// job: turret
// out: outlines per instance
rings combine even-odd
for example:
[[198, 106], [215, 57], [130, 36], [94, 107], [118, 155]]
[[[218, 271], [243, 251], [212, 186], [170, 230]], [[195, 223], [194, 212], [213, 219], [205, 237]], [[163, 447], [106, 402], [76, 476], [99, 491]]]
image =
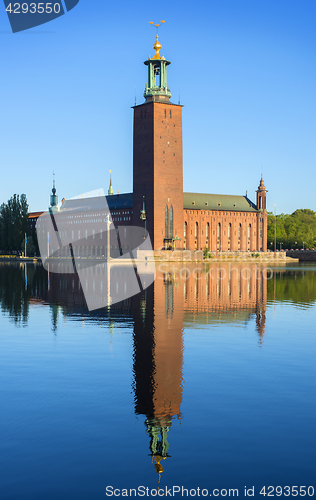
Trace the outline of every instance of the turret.
[[[171, 95], [170, 91], [167, 85], [167, 66], [171, 64], [170, 62], [165, 59], [164, 55], [160, 56], [159, 53], [162, 47], [159, 41], [157, 32], [156, 38], [156, 42], [153, 46], [155, 53], [152, 58], [148, 57], [148, 59], [144, 63], [148, 68], [148, 80], [144, 94], [146, 102], [152, 101], [169, 102]], [[161, 25], [156, 23], [155, 27], [159, 27]], [[161, 21], [162, 24], [166, 21]]]
[[265, 187], [262, 175], [261, 173], [261, 178], [260, 183], [256, 192], [257, 194], [257, 210], [266, 210], [266, 195], [267, 191]]
[[[57, 193], [55, 185], [55, 178], [54, 176], [53, 182], [52, 195], [51, 193], [50, 200], [50, 208], [54, 208], [55, 206], [57, 209], [58, 201], [58, 197], [56, 193]], [[55, 175], [54, 173], [53, 175]]]

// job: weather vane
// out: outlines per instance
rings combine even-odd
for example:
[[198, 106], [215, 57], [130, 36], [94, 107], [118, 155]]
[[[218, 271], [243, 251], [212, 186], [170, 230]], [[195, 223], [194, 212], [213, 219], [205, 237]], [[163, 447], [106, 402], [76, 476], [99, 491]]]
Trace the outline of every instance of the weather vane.
[[160, 21], [160, 23], [154, 24], [154, 22], [150, 22], [148, 23], [152, 25], [156, 28], [157, 32], [157, 36], [158, 34], [158, 30], [162, 23], [163, 25], [165, 22], [165, 20], [161, 20], [163, 21]]

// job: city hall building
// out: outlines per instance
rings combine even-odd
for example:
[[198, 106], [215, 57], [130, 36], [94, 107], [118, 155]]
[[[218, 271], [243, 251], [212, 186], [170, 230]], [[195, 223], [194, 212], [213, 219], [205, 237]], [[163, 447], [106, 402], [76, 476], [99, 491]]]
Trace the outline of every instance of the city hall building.
[[[154, 249], [177, 249], [200, 250], [206, 247], [212, 252], [223, 251], [267, 251], [267, 228], [266, 191], [262, 176], [256, 193], [256, 204], [246, 196], [183, 192], [182, 121], [182, 105], [170, 102], [171, 94], [167, 84], [167, 67], [172, 63], [160, 55], [161, 45], [156, 34], [156, 41], [154, 45], [155, 54], [143, 63], [147, 66], [148, 76], [143, 103], [134, 106], [133, 149], [133, 193], [114, 194], [111, 180], [107, 200], [114, 226], [143, 226], [149, 232]], [[65, 211], [65, 220], [63, 226], [70, 230], [74, 217], [66, 214], [73, 206], [76, 210], [78, 202], [69, 200], [62, 203], [60, 212]], [[51, 199], [51, 206], [58, 205], [55, 187]], [[84, 212], [89, 211], [89, 203], [87, 199], [81, 207]], [[77, 225], [71, 229], [74, 233], [74, 238], [80, 239], [80, 231], [76, 234]], [[89, 250], [83, 242], [82, 255], [89, 255]], [[102, 209], [99, 213], [91, 214], [98, 220], [102, 219]], [[102, 257], [103, 248], [98, 252]]]

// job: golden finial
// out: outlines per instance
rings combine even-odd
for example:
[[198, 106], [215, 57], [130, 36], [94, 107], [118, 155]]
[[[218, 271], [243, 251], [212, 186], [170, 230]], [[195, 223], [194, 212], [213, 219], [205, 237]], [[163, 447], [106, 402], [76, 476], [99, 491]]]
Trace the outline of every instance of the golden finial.
[[156, 52], [154, 56], [153, 55], [152, 59], [161, 59], [161, 57], [159, 53], [159, 51], [162, 47], [162, 46], [159, 41], [158, 38], [158, 33], [156, 36], [156, 41], [154, 45], [153, 46], [153, 47]]
[[[156, 39], [156, 41], [153, 47], [155, 51], [156, 51], [154, 57], [153, 55], [152, 59], [161, 59], [159, 52], [162, 47], [158, 39], [158, 30], [161, 25], [165, 23], [165, 20], [163, 20], [159, 22], [161, 23], [154, 24], [153, 22], [149, 22], [149, 24], [154, 25], [154, 26], [157, 30]], [[163, 57], [164, 59], [164, 56]], [[149, 58], [150, 60], [150, 57]]]

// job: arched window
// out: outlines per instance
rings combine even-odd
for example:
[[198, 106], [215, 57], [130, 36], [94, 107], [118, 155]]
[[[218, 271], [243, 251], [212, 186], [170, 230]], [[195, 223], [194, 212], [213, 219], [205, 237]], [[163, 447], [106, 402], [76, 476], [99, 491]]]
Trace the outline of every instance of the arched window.
[[228, 228], [228, 249], [230, 252], [231, 248], [231, 230], [232, 226], [231, 223], [229, 223]]
[[241, 248], [241, 238], [242, 226], [243, 225], [239, 224], [238, 229], [238, 250], [242, 249]]
[[184, 225], [184, 249], [186, 249], [187, 241], [187, 222], [185, 222]]
[[199, 248], [198, 247], [198, 222], [196, 222], [195, 225], [195, 249]]
[[172, 226], [174, 226], [173, 215], [173, 207], [171, 204], [170, 211], [170, 226], [169, 237], [172, 238], [173, 238], [174, 227]]
[[165, 238], [168, 239], [169, 239], [169, 212], [168, 207], [166, 204], [165, 211]]
[[221, 225], [222, 224], [218, 223], [217, 228], [217, 249], [220, 250], [221, 248]]

